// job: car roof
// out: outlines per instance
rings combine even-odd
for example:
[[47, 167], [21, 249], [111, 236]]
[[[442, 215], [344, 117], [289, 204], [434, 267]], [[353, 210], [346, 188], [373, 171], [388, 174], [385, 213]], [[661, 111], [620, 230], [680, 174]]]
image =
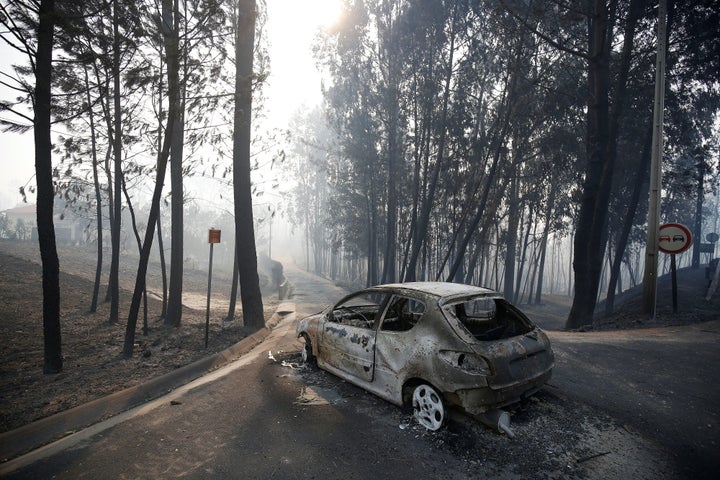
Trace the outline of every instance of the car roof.
[[410, 290], [429, 294], [446, 299], [453, 297], [459, 297], [477, 295], [499, 295], [496, 291], [481, 287], [463, 284], [447, 282], [408, 282], [404, 283], [399, 283], [379, 285], [371, 288], [372, 289]]

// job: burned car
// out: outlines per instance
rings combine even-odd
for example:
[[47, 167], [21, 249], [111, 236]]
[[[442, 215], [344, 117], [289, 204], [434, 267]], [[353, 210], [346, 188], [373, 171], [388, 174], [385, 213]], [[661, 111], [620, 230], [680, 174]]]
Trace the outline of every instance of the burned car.
[[417, 422], [431, 430], [438, 430], [446, 420], [446, 408], [456, 406], [475, 416], [524, 399], [538, 390], [550, 377], [554, 362], [552, 349], [545, 333], [495, 291], [474, 286], [439, 282], [415, 282], [375, 286], [350, 295], [319, 313], [300, 320], [296, 328], [297, 335], [304, 340], [302, 355], [304, 362], [316, 361], [319, 367], [400, 406], [411, 405]]

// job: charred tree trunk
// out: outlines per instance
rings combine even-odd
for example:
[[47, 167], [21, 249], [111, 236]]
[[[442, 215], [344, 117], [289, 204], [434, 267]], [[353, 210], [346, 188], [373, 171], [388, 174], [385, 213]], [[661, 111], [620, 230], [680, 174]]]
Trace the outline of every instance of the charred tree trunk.
[[182, 167], [183, 155], [184, 127], [184, 102], [181, 96], [180, 73], [180, 49], [179, 40], [180, 18], [177, 1], [169, 0], [162, 0], [163, 36], [167, 51], [168, 87], [170, 100], [177, 103], [170, 108], [175, 108], [176, 116], [172, 130], [167, 130], [171, 145], [170, 152], [171, 210], [171, 228], [170, 241], [171, 245], [170, 262], [170, 277], [167, 315], [165, 319], [165, 324], [177, 327], [181, 325], [182, 315], [182, 300], [184, 257], [183, 224], [184, 205], [183, 190], [183, 171]]
[[[157, 173], [145, 235], [142, 245], [142, 250], [136, 276], [136, 280], [127, 323], [123, 351], [125, 358], [133, 355], [135, 333], [142, 294], [145, 289], [146, 274], [155, 230], [158, 221], [161, 199], [170, 153], [171, 135], [166, 135], [163, 141], [163, 146], [158, 159]], [[163, 0], [162, 15], [158, 27], [164, 37], [167, 60], [167, 73], [168, 79], [169, 107], [166, 131], [171, 132], [175, 129], [175, 122], [179, 121], [180, 111], [179, 87], [178, 83], [179, 73], [178, 50], [177, 42], [173, 42], [172, 0]]]
[[[128, 192], [126, 183], [123, 178], [122, 189], [131, 218], [131, 225], [138, 249], [138, 254], [142, 256], [142, 243], [137, 225], [135, 212]], [[147, 294], [147, 289], [145, 284], [143, 287], [143, 314], [144, 312], [143, 321], [143, 335], [148, 335], [148, 327]], [[147, 228], [151, 228], [149, 224]]]
[[[170, 148], [169, 135], [165, 140], [158, 164], [156, 181], [151, 202], [149, 216], [136, 276], [136, 280], [127, 323], [123, 351], [123, 355], [127, 358], [132, 357], [133, 353], [135, 333], [142, 294], [145, 290], [146, 276], [155, 227], [159, 215], [160, 203], [166, 172]], [[168, 118], [168, 129], [172, 128], [175, 118], [174, 109], [171, 105]]]
[[566, 324], [567, 330], [592, 323], [597, 297], [607, 236], [607, 210], [613, 170], [612, 158], [608, 154], [609, 124], [609, 59], [610, 55], [608, 38], [610, 30], [608, 10], [605, 0], [593, 0], [594, 7], [589, 29], [590, 53], [588, 60], [589, 97], [587, 119], [587, 166], [582, 188], [582, 195], [574, 242], [575, 255], [573, 261], [575, 276], [575, 293], [572, 306]]
[[630, 198], [628, 207], [617, 243], [613, 261], [611, 268], [607, 296], [605, 302], [605, 316], [611, 315], [613, 311], [618, 282], [620, 278], [620, 271], [626, 248], [639, 202], [649, 185], [644, 179], [649, 167], [651, 158], [652, 138], [652, 127], [650, 127], [647, 135], [640, 162], [636, 173], [633, 191]]
[[103, 226], [102, 201], [99, 177], [96, 140], [96, 132], [90, 94], [90, 88], [87, 70], [85, 70], [85, 82], [86, 98], [89, 108], [89, 115], [91, 146], [93, 181], [96, 205], [95, 211], [97, 227], [97, 254], [95, 275], [91, 300], [90, 312], [97, 312], [97, 307], [101, 280], [103, 256]]
[[[161, 215], [158, 213], [156, 224], [158, 243], [158, 249], [160, 264], [162, 283], [162, 308], [160, 318], [167, 319], [168, 297], [168, 287], [167, 268], [165, 256], [164, 244], [161, 221]], [[157, 161], [159, 166], [161, 161], [163, 142], [163, 127], [162, 123], [163, 113], [162, 99], [163, 83], [162, 78], [163, 70], [161, 62], [159, 73], [158, 98], [158, 118], [157, 139], [158, 157]]]
[[52, 171], [51, 112], [51, 90], [54, 15], [54, 0], [41, 0], [39, 8], [39, 18], [35, 70], [34, 119], [35, 163], [37, 190], [37, 224], [42, 267], [43, 311], [44, 357], [43, 370], [45, 374], [60, 373], [63, 367], [61, 348], [59, 266], [53, 220], [54, 194]]
[[256, 12], [255, 0], [239, 0], [237, 7], [237, 26], [235, 51], [236, 59], [234, 131], [233, 138], [233, 167], [236, 249], [239, 272], [244, 325], [259, 330], [265, 325], [261, 292], [260, 293], [254, 230], [250, 171], [253, 65]]
[[550, 182], [551, 183], [547, 206], [545, 213], [544, 228], [540, 246], [540, 256], [537, 279], [537, 288], [534, 303], [540, 305], [542, 301], [544, 273], [548, 240], [550, 229], [552, 214], [557, 193], [557, 189], [551, 176]]
[[239, 278], [237, 252], [236, 248], [235, 250], [234, 257], [232, 279], [230, 296], [229, 300], [229, 304], [228, 313], [226, 319], [228, 321], [233, 321], [235, 317], [236, 304]]
[[121, 200], [122, 158], [122, 124], [120, 94], [120, 64], [121, 58], [120, 45], [118, 0], [113, 0], [113, 62], [112, 66], [113, 76], [113, 99], [114, 103], [113, 118], [113, 128], [112, 137], [113, 141], [114, 187], [114, 202], [113, 207], [114, 213], [112, 233], [112, 256], [110, 274], [110, 311], [108, 323], [113, 324], [118, 323], [119, 311], [119, 271], [121, 224]]
[[513, 161], [513, 170], [511, 174], [508, 204], [508, 225], [506, 241], [505, 272], [503, 288], [503, 294], [509, 301], [513, 301], [514, 297], [517, 240], [520, 212], [518, 206], [518, 180], [515, 172], [516, 166]]
[[162, 309], [160, 318], [164, 319], [167, 315], [168, 295], [168, 281], [164, 247], [160, 216], [158, 213], [156, 225], [158, 241], [158, 249], [162, 282]]

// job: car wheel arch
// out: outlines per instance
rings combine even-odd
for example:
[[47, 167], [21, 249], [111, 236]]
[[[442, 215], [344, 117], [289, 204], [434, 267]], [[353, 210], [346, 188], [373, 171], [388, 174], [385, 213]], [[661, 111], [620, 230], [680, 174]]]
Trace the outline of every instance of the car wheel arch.
[[425, 384], [432, 387], [444, 397], [445, 395], [443, 391], [437, 387], [434, 383], [424, 379], [420, 377], [411, 377], [404, 382], [402, 388], [401, 395], [402, 393], [402, 407], [412, 407], [412, 397], [414, 390], [417, 386]]

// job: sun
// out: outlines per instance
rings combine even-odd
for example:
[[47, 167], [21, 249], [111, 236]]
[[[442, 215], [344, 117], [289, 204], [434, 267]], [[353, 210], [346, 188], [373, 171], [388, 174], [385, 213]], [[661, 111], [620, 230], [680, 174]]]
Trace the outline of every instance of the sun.
[[266, 0], [267, 14], [266, 34], [271, 67], [267, 85], [264, 91], [267, 96], [267, 118], [269, 123], [284, 124], [298, 108], [317, 105], [322, 101], [321, 78], [313, 54], [313, 45], [320, 30], [329, 31], [340, 22], [344, 8], [344, 0]]
[[267, 0], [268, 24], [271, 24], [277, 35], [283, 35], [287, 37], [294, 37], [296, 42], [298, 36], [314, 35], [318, 29], [330, 29], [340, 21], [344, 8], [344, 0]]
[[314, 16], [316, 25], [326, 29], [331, 27], [340, 19], [343, 9], [343, 0], [311, 0], [306, 3], [312, 10], [311, 16]]

